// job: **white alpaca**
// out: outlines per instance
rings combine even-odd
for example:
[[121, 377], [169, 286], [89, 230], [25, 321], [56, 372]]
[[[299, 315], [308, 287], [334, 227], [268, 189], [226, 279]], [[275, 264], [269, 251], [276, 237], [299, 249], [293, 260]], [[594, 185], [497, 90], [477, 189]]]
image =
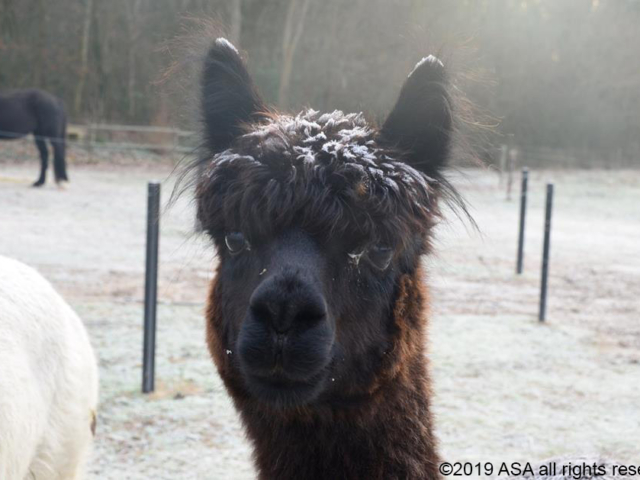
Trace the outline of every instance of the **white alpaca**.
[[76, 480], [82, 477], [84, 466], [92, 442], [98, 394], [98, 377], [96, 360], [83, 324], [79, 318], [46, 280], [31, 268], [14, 260], [0, 256], [0, 480]]

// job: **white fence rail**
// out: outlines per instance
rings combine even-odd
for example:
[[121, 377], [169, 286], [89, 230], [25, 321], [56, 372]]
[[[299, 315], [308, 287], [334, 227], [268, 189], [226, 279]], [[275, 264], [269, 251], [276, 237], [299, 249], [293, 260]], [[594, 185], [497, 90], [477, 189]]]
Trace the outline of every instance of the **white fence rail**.
[[83, 144], [89, 154], [95, 149], [130, 150], [147, 150], [160, 151], [168, 153], [191, 153], [194, 149], [196, 136], [193, 132], [175, 128], [150, 126], [103, 124], [90, 124], [86, 125], [68, 125], [68, 139], [69, 143]]
[[[90, 160], [94, 152], [98, 150], [133, 150], [148, 151], [165, 154], [188, 154], [195, 151], [197, 144], [197, 137], [194, 132], [175, 128], [150, 126], [105, 124], [68, 124], [67, 129], [67, 136], [66, 141], [67, 145], [85, 151]], [[9, 139], [13, 138], [19, 143], [25, 141], [30, 142], [36, 135], [24, 136], [10, 132], [0, 130], [0, 136]]]

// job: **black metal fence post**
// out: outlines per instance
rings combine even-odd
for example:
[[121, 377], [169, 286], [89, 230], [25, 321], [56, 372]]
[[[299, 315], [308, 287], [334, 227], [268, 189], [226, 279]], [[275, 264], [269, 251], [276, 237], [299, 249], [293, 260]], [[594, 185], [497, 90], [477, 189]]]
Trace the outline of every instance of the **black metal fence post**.
[[524, 240], [524, 236], [526, 212], [528, 181], [528, 170], [525, 166], [522, 171], [521, 199], [520, 204], [520, 214], [519, 233], [517, 259], [517, 266], [516, 270], [517, 274], [521, 274], [523, 270], [523, 260]]
[[143, 370], [142, 389], [143, 393], [151, 393], [154, 389], [155, 362], [156, 316], [157, 294], [158, 257], [159, 235], [160, 184], [156, 182], [148, 182], [148, 191], [147, 230], [146, 256], [145, 287], [143, 356]]
[[549, 260], [550, 242], [551, 225], [552, 209], [554, 188], [553, 184], [547, 184], [546, 195], [545, 226], [542, 267], [541, 289], [540, 300], [539, 321], [544, 321], [546, 316], [547, 291], [548, 283]]

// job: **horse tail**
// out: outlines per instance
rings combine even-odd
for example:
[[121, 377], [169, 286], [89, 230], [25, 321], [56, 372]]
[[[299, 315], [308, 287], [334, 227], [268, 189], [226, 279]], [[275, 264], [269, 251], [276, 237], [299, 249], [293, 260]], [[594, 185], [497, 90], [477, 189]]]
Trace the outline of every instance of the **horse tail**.
[[57, 181], [68, 181], [68, 178], [66, 170], [66, 160], [65, 162], [66, 147], [67, 116], [64, 107], [60, 101], [59, 107], [60, 111], [58, 134], [53, 140], [54, 160], [54, 171]]
[[62, 113], [62, 117], [61, 134], [60, 136], [62, 149], [62, 154], [63, 160], [65, 157], [66, 149], [67, 127], [67, 115], [64, 109], [63, 109]]
[[67, 122], [67, 116], [65, 110], [63, 109], [62, 113], [61, 138], [66, 140]]

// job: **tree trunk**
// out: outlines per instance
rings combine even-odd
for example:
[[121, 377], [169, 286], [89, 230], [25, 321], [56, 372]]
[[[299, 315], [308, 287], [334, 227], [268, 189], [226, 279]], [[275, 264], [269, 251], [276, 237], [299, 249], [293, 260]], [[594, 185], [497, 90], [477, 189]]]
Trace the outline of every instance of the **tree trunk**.
[[[278, 95], [278, 103], [281, 108], [285, 108], [288, 102], [289, 88], [291, 75], [293, 68], [293, 62], [296, 49], [304, 29], [304, 24], [308, 9], [310, 4], [310, 0], [290, 0], [285, 25], [283, 36], [282, 61], [279, 90]], [[298, 9], [299, 1], [303, 2]]]
[[128, 112], [130, 120], [134, 120], [136, 108], [136, 64], [137, 44], [140, 36], [139, 19], [139, 15], [141, 7], [141, 0], [134, 0], [127, 2], [129, 8], [127, 17], [127, 21], [129, 37], [128, 62]]
[[80, 69], [78, 82], [75, 93], [74, 110], [77, 116], [81, 111], [83, 95], [86, 79], [88, 72], [88, 53], [92, 19], [93, 5], [93, 0], [86, 0], [84, 20], [83, 30], [81, 42]]
[[126, 114], [116, 106], [118, 101], [114, 101], [114, 95], [120, 100], [121, 89], [115, 86], [117, 75], [113, 75], [113, 66], [121, 54], [109, 39], [120, 25], [118, 16], [114, 10], [111, 3], [104, 2], [95, 4], [93, 13], [95, 24], [94, 22], [93, 44], [90, 48], [95, 58], [96, 73], [95, 78], [95, 86], [96, 94], [92, 101], [92, 109], [91, 113], [95, 118], [110, 119], [113, 112], [121, 116]]
[[35, 11], [37, 28], [36, 57], [34, 64], [34, 75], [33, 84], [40, 88], [46, 88], [43, 83], [45, 66], [46, 35], [45, 24], [46, 19], [45, 4], [44, 0], [38, 0]]
[[4, 39], [4, 40], [11, 39], [16, 29], [15, 13], [13, 0], [0, 0], [0, 41]]
[[236, 46], [240, 47], [240, 42], [242, 23], [242, 0], [230, 0], [230, 31], [229, 33], [231, 42], [235, 44]]

